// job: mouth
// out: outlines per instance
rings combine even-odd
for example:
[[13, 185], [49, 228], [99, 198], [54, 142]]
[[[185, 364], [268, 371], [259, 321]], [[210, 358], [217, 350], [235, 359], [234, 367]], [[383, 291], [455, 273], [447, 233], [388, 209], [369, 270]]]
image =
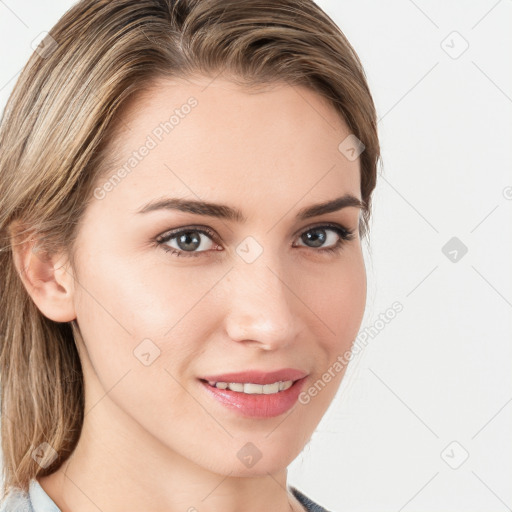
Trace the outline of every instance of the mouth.
[[268, 384], [245, 383], [231, 382], [222, 382], [208, 381], [201, 379], [202, 382], [206, 383], [211, 387], [224, 390], [227, 389], [234, 392], [248, 394], [266, 394], [264, 395], [275, 394], [287, 390], [297, 381], [289, 380], [276, 382]]
[[[225, 374], [221, 376], [213, 376], [198, 379], [202, 387], [206, 392], [209, 398], [214, 400], [229, 410], [245, 417], [258, 418], [268, 418], [278, 416], [285, 413], [294, 406], [307, 378], [307, 373], [296, 370], [287, 370], [278, 372], [264, 373], [245, 372], [241, 374]], [[276, 379], [277, 374], [288, 378]]]

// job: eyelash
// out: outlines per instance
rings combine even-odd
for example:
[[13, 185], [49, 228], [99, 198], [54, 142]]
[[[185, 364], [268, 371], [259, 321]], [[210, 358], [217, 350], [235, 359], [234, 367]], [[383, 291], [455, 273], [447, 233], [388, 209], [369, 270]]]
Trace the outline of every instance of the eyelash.
[[[172, 247], [167, 246], [166, 243], [175, 238], [179, 235], [188, 232], [192, 232], [201, 233], [209, 236], [215, 244], [216, 235], [211, 229], [204, 227], [192, 227], [183, 228], [162, 234], [154, 239], [154, 243], [165, 251], [177, 257], [185, 255], [185, 257], [196, 257], [208, 251], [199, 251], [193, 252], [178, 250]], [[321, 225], [309, 227], [300, 234], [299, 237], [308, 232], [317, 229], [325, 229], [334, 231], [340, 237], [334, 246], [325, 248], [319, 248], [315, 251], [326, 254], [332, 254], [340, 252], [344, 245], [355, 238], [354, 231], [337, 224], [326, 223]], [[306, 245], [300, 247], [308, 248]], [[315, 248], [311, 247], [309, 248], [315, 250]]]

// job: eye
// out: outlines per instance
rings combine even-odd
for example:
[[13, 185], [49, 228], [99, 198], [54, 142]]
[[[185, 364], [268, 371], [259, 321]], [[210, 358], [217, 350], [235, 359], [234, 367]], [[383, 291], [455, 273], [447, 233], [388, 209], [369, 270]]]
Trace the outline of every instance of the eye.
[[[185, 255], [186, 256], [199, 256], [201, 252], [204, 252], [212, 249], [213, 241], [212, 239], [215, 238], [215, 233], [208, 228], [199, 228], [192, 227], [188, 228], [166, 233], [156, 238], [155, 242], [167, 252], [177, 256]], [[208, 237], [205, 242], [202, 236]], [[170, 245], [172, 242], [176, 246]]]
[[[217, 251], [222, 250], [219, 245], [215, 244], [216, 235], [211, 229], [204, 227], [196, 227], [192, 226], [187, 228], [183, 228], [162, 234], [154, 240], [156, 244], [166, 251], [176, 256], [196, 257], [201, 255], [201, 253], [213, 250]], [[325, 224], [309, 228], [300, 235], [300, 240], [306, 244], [297, 246], [302, 247], [310, 248], [317, 252], [323, 253], [340, 251], [343, 245], [354, 238], [354, 231], [337, 224]]]
[[[353, 239], [355, 231], [336, 224], [325, 224], [309, 228], [301, 234], [300, 240], [306, 243], [306, 247], [317, 248], [319, 249], [315, 252], [322, 252], [331, 253], [340, 251], [345, 243]], [[323, 246], [327, 243], [327, 247]]]

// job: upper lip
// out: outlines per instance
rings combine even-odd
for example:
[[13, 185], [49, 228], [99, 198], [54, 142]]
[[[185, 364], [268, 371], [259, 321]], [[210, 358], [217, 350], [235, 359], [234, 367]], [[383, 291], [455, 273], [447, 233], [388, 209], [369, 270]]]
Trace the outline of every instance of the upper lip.
[[286, 368], [268, 372], [256, 370], [250, 370], [239, 372], [226, 373], [226, 374], [211, 375], [202, 377], [205, 380], [213, 382], [239, 383], [270, 384], [279, 381], [293, 381], [298, 380], [306, 376], [307, 372], [298, 369], [290, 368]]

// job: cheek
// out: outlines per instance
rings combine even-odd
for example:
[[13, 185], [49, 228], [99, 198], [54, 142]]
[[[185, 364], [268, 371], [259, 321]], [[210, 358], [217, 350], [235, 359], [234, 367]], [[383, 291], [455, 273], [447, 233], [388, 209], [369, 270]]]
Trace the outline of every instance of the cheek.
[[174, 420], [187, 408], [197, 416], [202, 412], [193, 409], [193, 402], [185, 400], [183, 388], [179, 383], [182, 379], [179, 368], [187, 368], [199, 352], [194, 341], [204, 339], [195, 329], [198, 324], [190, 320], [196, 312], [193, 306], [204, 293], [204, 286], [186, 287], [184, 277], [180, 283], [175, 279], [169, 279], [171, 273], [167, 271], [167, 283], [157, 269], [125, 260], [114, 266], [113, 260], [105, 258], [80, 276], [81, 285], [77, 305], [77, 319], [86, 347], [87, 359], [83, 370], [92, 388], [89, 407], [99, 401], [107, 391], [110, 400], [147, 430], [161, 429], [164, 434]]
[[[102, 256], [94, 259], [94, 266], [90, 258], [82, 260], [76, 306], [78, 323], [87, 345], [87, 352], [95, 372], [105, 389], [110, 389], [126, 372], [131, 371], [130, 381], [136, 376], [142, 383], [152, 371], [158, 371], [159, 375], [152, 375], [156, 385], [169, 389], [170, 371], [193, 367], [192, 363], [201, 351], [203, 340], [207, 339], [210, 324], [207, 320], [212, 310], [220, 308], [210, 300], [208, 293], [226, 272], [219, 268], [208, 270], [198, 267], [188, 268], [155, 263], [148, 258], [143, 259]], [[105, 249], [102, 254], [115, 254]]]
[[[358, 333], [365, 310], [367, 289], [366, 272], [361, 252], [356, 248], [352, 251], [348, 252], [341, 257], [339, 262], [326, 268], [319, 273], [309, 275], [306, 273], [301, 277], [300, 284], [303, 296], [307, 298], [306, 305], [314, 312], [319, 325], [317, 332], [328, 348], [331, 356], [349, 348]], [[320, 336], [320, 332], [325, 334]]]
[[[180, 323], [222, 275], [222, 271], [203, 270], [198, 267], [187, 268], [163, 263], [147, 257], [114, 256], [110, 255], [97, 258], [84, 260], [81, 267], [86, 271], [81, 272], [78, 309], [88, 322], [98, 326], [102, 325], [109, 326], [120, 331], [122, 336], [131, 335], [136, 338], [140, 337], [163, 336]], [[110, 252], [106, 248], [104, 253]]]
[[331, 311], [335, 319], [335, 330], [340, 333], [341, 338], [347, 338], [351, 344], [359, 330], [364, 313], [366, 302], [367, 285], [366, 278], [366, 273], [363, 258], [358, 258], [353, 264], [349, 266], [343, 271], [337, 286], [333, 282], [332, 296], [339, 296], [339, 301], [334, 300], [331, 306]]
[[[316, 388], [322, 390], [315, 399], [316, 406], [323, 410], [327, 408], [336, 392], [346, 371], [346, 363], [340, 366], [336, 361], [347, 360], [347, 351], [350, 351], [361, 326], [366, 304], [367, 290], [366, 271], [362, 255], [355, 252], [351, 256], [335, 267], [321, 280], [317, 280], [317, 286], [312, 283], [303, 285], [309, 288], [309, 305], [319, 319], [316, 339], [317, 353], [321, 353], [322, 357], [318, 361], [317, 373], [315, 377], [329, 383], [324, 389], [322, 385]], [[328, 376], [324, 374], [330, 372]]]

